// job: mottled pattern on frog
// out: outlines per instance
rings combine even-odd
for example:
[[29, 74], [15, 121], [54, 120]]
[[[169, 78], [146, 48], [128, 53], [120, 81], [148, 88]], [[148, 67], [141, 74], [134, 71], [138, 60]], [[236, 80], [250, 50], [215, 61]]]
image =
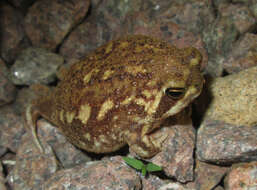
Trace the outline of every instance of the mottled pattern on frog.
[[[157, 153], [161, 148], [161, 144], [166, 137], [155, 140], [151, 139], [148, 134], [161, 126], [162, 121], [178, 113], [200, 94], [203, 82], [200, 70], [201, 54], [194, 48], [179, 49], [164, 42], [150, 37], [139, 35], [122, 38], [108, 43], [87, 56], [84, 60], [72, 66], [67, 74], [64, 78], [58, 85], [51, 95], [35, 102], [30, 109], [33, 121], [36, 121], [37, 116], [42, 116], [58, 126], [68, 139], [77, 146], [88, 151], [99, 153], [110, 152], [114, 151], [127, 144], [141, 157], [150, 157]], [[171, 97], [164, 92], [169, 88], [182, 90], [182, 94], [178, 97]], [[30, 128], [36, 127], [35, 122], [31, 124]]]

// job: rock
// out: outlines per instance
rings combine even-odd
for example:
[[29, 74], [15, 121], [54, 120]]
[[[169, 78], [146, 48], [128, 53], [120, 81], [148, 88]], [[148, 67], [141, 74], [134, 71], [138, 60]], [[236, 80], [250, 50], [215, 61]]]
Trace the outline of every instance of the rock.
[[193, 154], [195, 142], [195, 131], [190, 121], [188, 121], [187, 124], [181, 124], [170, 126], [166, 128], [162, 129], [161, 133], [165, 133], [169, 135], [163, 144], [162, 152], [159, 153], [153, 157], [150, 161], [160, 166], [162, 166], [164, 171], [167, 176], [175, 178], [178, 181], [183, 183], [194, 180], [194, 173], [193, 169], [194, 165], [194, 161]]
[[[97, 10], [98, 14], [103, 16], [106, 21], [111, 25], [117, 25], [123, 22], [126, 16], [127, 15], [136, 11], [139, 11], [141, 8], [141, 6], [144, 1], [142, 0], [121, 1], [111, 0], [102, 0], [102, 1], [97, 8]], [[113, 26], [109, 26], [112, 28], [113, 28]]]
[[80, 0], [74, 1], [76, 0], [64, 1], [64, 2], [56, 0], [45, 0], [43, 1], [37, 1], [30, 7], [25, 19], [25, 30], [33, 45], [33, 46], [45, 48], [54, 51], [56, 48], [62, 41], [72, 28], [82, 21], [86, 14], [88, 10], [90, 4], [90, 0]]
[[13, 107], [14, 111], [17, 115], [21, 115], [24, 114], [25, 111], [27, 106], [34, 100], [41, 97], [48, 95], [48, 94], [52, 89], [53, 87], [46, 86], [46, 85], [37, 84], [33, 84], [28, 87], [24, 87], [20, 89], [19, 90], [16, 97], [15, 101], [11, 106]]
[[1, 37], [0, 44], [0, 54], [3, 59], [8, 63], [9, 63], [13, 62], [16, 56], [20, 53], [22, 49], [29, 46], [29, 45], [25, 38], [24, 23], [22, 14], [17, 10], [2, 1], [1, 0], [0, 6], [0, 10], [1, 14], [0, 21], [1, 25], [0, 30]]
[[36, 95], [31, 88], [27, 87], [23, 87], [25, 88], [20, 89], [17, 94], [15, 101], [12, 105], [13, 108], [16, 114], [21, 115], [23, 114], [26, 108], [31, 101], [37, 97]]
[[3, 190], [7, 190], [6, 186], [5, 185], [5, 178], [4, 177], [2, 164], [0, 164], [0, 189]]
[[5, 77], [8, 77], [9, 71], [4, 61], [0, 58], [0, 74]]
[[[199, 188], [187, 187], [186, 184], [182, 184], [169, 179], [170, 180], [164, 180], [158, 177], [153, 175], [150, 175], [146, 178], [142, 178], [142, 182], [143, 188], [142, 190], [200, 190]], [[205, 188], [204, 190], [206, 190]]]
[[229, 164], [241, 161], [252, 161], [257, 159], [257, 113], [255, 110], [257, 110], [257, 68], [256, 66], [234, 74], [224, 77], [216, 78], [208, 87], [211, 98], [210, 102], [205, 113], [203, 120], [197, 134], [197, 149], [196, 154], [200, 160], [220, 164]]
[[250, 9], [254, 15], [257, 20], [257, 2], [252, 1], [252, 4], [248, 7], [250, 7]]
[[[96, 11], [91, 16], [75, 29], [63, 43], [60, 49], [60, 54], [64, 56], [66, 61], [70, 64], [76, 62], [98, 47], [106, 42], [128, 34], [143, 34], [153, 36], [170, 42], [174, 45], [178, 45], [180, 47], [193, 46], [197, 48], [202, 52], [204, 61], [202, 63], [207, 63], [207, 56], [201, 37], [186, 31], [170, 21], [166, 18], [156, 18], [148, 12], [152, 9], [150, 5], [144, 5], [145, 1], [120, 1], [118, 5], [114, 4], [114, 0], [109, 1], [102, 1]], [[138, 11], [141, 9], [147, 9], [144, 11]]]
[[214, 77], [218, 77], [222, 75], [223, 68], [222, 67], [223, 61], [225, 56], [230, 52], [232, 48], [232, 44], [235, 42], [239, 35], [239, 31], [237, 31], [234, 25], [229, 17], [218, 17], [213, 23], [204, 28], [202, 36], [209, 56], [209, 60], [208, 64], [206, 68], [206, 73]]
[[254, 162], [246, 163], [234, 164], [231, 169], [231, 170], [228, 174], [225, 179], [225, 189], [228, 190], [253, 190], [257, 189], [257, 163], [256, 161]]
[[92, 9], [97, 9], [97, 7], [100, 6], [98, 5], [102, 3], [102, 0], [91, 0], [91, 3]]
[[235, 27], [238, 32], [239, 30], [240, 34], [242, 34], [246, 32], [249, 32], [253, 30], [256, 24], [256, 19], [252, 14], [248, 6], [240, 4], [234, 4], [228, 3], [230, 4], [222, 4], [219, 8], [218, 10], [220, 14], [220, 16], [225, 18], [226, 17], [230, 19]]
[[204, 161], [210, 162], [218, 164], [229, 164], [242, 161], [251, 161], [257, 159], [257, 126], [250, 127], [248, 126], [237, 125], [237, 126], [225, 123], [220, 121], [214, 120], [209, 120], [205, 118], [198, 131], [197, 138], [197, 149], [196, 153], [199, 160]]
[[[176, 182], [171, 182], [166, 184], [165, 184], [161, 186], [158, 190], [171, 190], [169, 189], [174, 190], [189, 190], [188, 188], [184, 187], [185, 186], [181, 184]], [[189, 189], [192, 190], [197, 190], [195, 189]]]
[[46, 121], [42, 119], [37, 122], [38, 130], [38, 134], [39, 140], [45, 142], [42, 144], [46, 143], [50, 145], [55, 153], [56, 156], [61, 165], [65, 168], [69, 168], [79, 164], [87, 162], [91, 160], [91, 158], [89, 157], [84, 153], [75, 147], [69, 142], [66, 139], [57, 128], [52, 125]]
[[14, 6], [20, 9], [21, 11], [22, 9], [22, 12], [26, 13], [28, 8], [37, 0], [9, 0], [10, 3]]
[[146, 177], [148, 178], [142, 178], [142, 186], [143, 186], [142, 190], [159, 190], [161, 186], [166, 185], [167, 182], [166, 182], [158, 177], [154, 175], [148, 174], [150, 175]]
[[16, 161], [15, 162], [16, 158], [16, 154], [9, 152], [7, 152], [2, 158], [1, 156], [1, 161], [4, 167], [4, 171], [7, 176], [13, 169], [15, 165]]
[[225, 57], [221, 55], [216, 55], [212, 57], [209, 57], [207, 66], [205, 72], [208, 77], [215, 78], [223, 76], [224, 72], [224, 70], [223, 66], [225, 61]]
[[36, 146], [31, 142], [31, 136], [27, 135], [23, 135], [22, 141], [16, 156], [16, 164], [14, 168], [11, 172], [7, 177], [9, 186], [13, 189], [20, 189], [24, 190], [39, 189], [40, 185], [48, 179], [52, 175], [57, 171], [57, 162], [55, 158], [54, 152], [52, 150], [48, 145], [44, 144], [44, 153], [40, 153]]
[[204, 28], [203, 33], [203, 40], [206, 46], [208, 52], [210, 56], [222, 55], [223, 56], [227, 54], [231, 49], [232, 47], [232, 43], [235, 42], [239, 34], [239, 31], [237, 30], [229, 17], [220, 17], [217, 19], [211, 24]]
[[140, 1], [136, 0], [125, 1], [107, 0], [102, 0], [97, 7], [92, 13], [90, 17], [86, 20], [74, 30], [73, 30], [69, 36], [60, 47], [60, 53], [65, 59], [69, 64], [76, 62], [95, 49], [100, 46], [116, 37], [116, 33], [122, 33], [122, 23], [124, 22], [126, 15], [140, 9]]
[[230, 2], [235, 3], [240, 3], [249, 4], [249, 5], [253, 2], [255, 1], [253, 0], [233, 0]]
[[3, 146], [0, 145], [0, 158], [7, 152], [7, 148]]
[[204, 190], [208, 190], [212, 189], [218, 185], [221, 181], [225, 174], [228, 170], [229, 168], [216, 165], [214, 165], [202, 162], [198, 160], [196, 160], [195, 173], [194, 181], [192, 182], [187, 183], [186, 186], [189, 189]]
[[223, 3], [218, 4], [217, 8], [218, 12], [217, 19], [211, 24], [204, 28], [203, 33], [203, 39], [207, 48], [208, 53], [210, 58], [210, 60], [207, 67], [206, 72], [214, 77], [221, 76], [223, 72], [223, 65], [226, 58], [230, 51], [234, 49], [235, 45], [234, 44], [237, 40], [241, 34], [253, 30], [255, 26], [256, 21], [248, 7], [241, 4], [236, 4], [234, 5], [230, 3]]
[[150, 175], [146, 178], [142, 178], [142, 180], [143, 190], [165, 190], [169, 189], [180, 190], [208, 190], [212, 189], [219, 190], [225, 190], [221, 187], [216, 187], [221, 181], [227, 171], [228, 171], [229, 167], [223, 167], [206, 163], [205, 163], [198, 160], [196, 161], [195, 176], [194, 180], [195, 181], [184, 184], [179, 183], [172, 180], [171, 179], [167, 180], [161, 179], [159, 177], [149, 174]]
[[202, 63], [202, 68], [206, 67], [208, 57], [201, 37], [185, 30], [178, 25], [174, 23], [164, 19], [158, 19], [150, 17], [148, 14], [141, 12], [135, 12], [132, 14], [127, 15], [126, 20], [125, 20], [122, 28], [122, 32], [115, 34], [119, 35], [123, 35], [140, 34], [152, 36], [166, 41], [173, 45], [177, 46], [179, 48], [183, 48], [192, 46], [196, 48], [201, 52], [203, 60]]
[[146, 11], [149, 11], [149, 16], [154, 18], [158, 20], [160, 19], [165, 22], [167, 23], [169, 22], [173, 22], [177, 24], [180, 28], [184, 28], [187, 31], [189, 31], [195, 34], [200, 34], [205, 26], [209, 25], [210, 24], [214, 21], [214, 10], [212, 10], [211, 6], [210, 6], [208, 1], [196, 1], [192, 0], [184, 1], [179, 0], [167, 1], [161, 1], [149, 0], [151, 1], [146, 1]]
[[240, 125], [247, 126], [252, 126], [257, 124], [257, 82], [257, 66], [250, 68], [236, 74], [230, 75], [222, 78], [218, 78], [213, 81], [209, 87], [212, 98], [209, 106], [206, 112], [206, 117], [216, 120], [224, 121], [225, 123], [229, 123], [233, 125], [240, 126]]
[[65, 189], [75, 189], [79, 190], [86, 189], [98, 190], [107, 189], [118, 190], [122, 189], [127, 190], [137, 190], [141, 189], [140, 177], [136, 173], [133, 169], [129, 168], [123, 161], [121, 157], [114, 157], [109, 160], [97, 161], [77, 166], [70, 169], [60, 170], [44, 183], [42, 189], [47, 190], [54, 189], [58, 190]]
[[218, 186], [213, 189], [214, 190], [223, 190], [225, 189], [221, 186]]
[[100, 19], [96, 16], [92, 16], [86, 20], [75, 29], [71, 32], [67, 39], [66, 38], [60, 48], [60, 54], [64, 57], [66, 62], [70, 65], [76, 62], [77, 62], [91, 52], [101, 45], [108, 41], [113, 37], [108, 35], [110, 34], [109, 29], [106, 25], [107, 24], [100, 22], [96, 22]]
[[16, 92], [16, 88], [15, 87], [8, 78], [8, 75], [9, 71], [5, 65], [5, 64], [1, 58], [0, 59], [0, 106], [7, 104], [11, 102], [15, 99]]
[[257, 66], [257, 35], [255, 34], [247, 33], [241, 37], [234, 45], [234, 47], [225, 60], [223, 65], [226, 72], [231, 73], [235, 73], [251, 67]]
[[16, 114], [14, 110], [11, 106], [5, 106], [0, 108], [0, 145], [9, 149], [13, 152], [17, 152], [18, 148], [19, 144], [20, 146], [21, 139], [25, 132], [25, 127], [24, 129], [22, 117]]
[[10, 78], [14, 84], [21, 85], [30, 85], [34, 83], [39, 83], [46, 84], [50, 83], [54, 81], [56, 77], [56, 72], [59, 66], [64, 62], [63, 58], [59, 55], [50, 52], [44, 49], [40, 48], [29, 48], [25, 50], [24, 50], [12, 66], [10, 72]]
[[213, 0], [213, 5], [216, 10], [219, 9], [220, 6], [224, 6], [222, 5], [224, 4], [230, 3], [230, 0]]

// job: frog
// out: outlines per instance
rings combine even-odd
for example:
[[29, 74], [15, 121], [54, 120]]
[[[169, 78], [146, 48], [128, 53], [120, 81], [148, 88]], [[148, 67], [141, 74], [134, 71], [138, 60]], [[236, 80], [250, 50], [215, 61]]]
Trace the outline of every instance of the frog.
[[25, 117], [27, 127], [33, 137], [33, 142], [42, 150], [41, 144], [37, 136], [37, 120], [42, 117], [51, 123], [73, 144], [77, 147], [88, 152], [99, 153], [109, 153], [114, 152], [127, 145], [138, 156], [142, 158], [148, 158], [152, 157], [162, 150], [163, 143], [168, 136], [164, 134], [157, 137], [159, 138], [153, 138], [152, 134], [161, 129], [164, 122], [173, 117], [189, 106], [194, 99], [201, 93], [204, 81], [201, 71], [201, 67], [202, 57], [200, 52], [194, 47], [179, 48], [160, 39], [144, 35], [129, 35], [109, 42], [101, 46], [86, 56], [80, 61], [72, 65], [55, 87], [48, 95], [36, 99], [26, 108]]

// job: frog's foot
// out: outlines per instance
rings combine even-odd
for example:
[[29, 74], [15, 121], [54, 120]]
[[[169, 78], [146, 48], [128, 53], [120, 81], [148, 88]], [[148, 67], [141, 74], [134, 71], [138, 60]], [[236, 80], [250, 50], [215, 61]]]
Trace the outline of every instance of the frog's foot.
[[37, 131], [37, 123], [36, 125], [37, 120], [40, 115], [40, 113], [35, 109], [33, 109], [33, 105], [29, 105], [26, 109], [25, 116], [25, 125], [28, 131], [32, 136], [33, 139], [32, 139], [36, 146], [40, 151], [42, 154], [44, 151], [43, 146], [41, 144], [38, 138]]
[[149, 158], [155, 155], [161, 151], [164, 140], [166, 139], [168, 135], [166, 134], [162, 134], [162, 136], [158, 135], [145, 135], [141, 136], [137, 134], [133, 133], [135, 134], [132, 134], [128, 137], [127, 141], [131, 150], [137, 154], [139, 156], [143, 158]]

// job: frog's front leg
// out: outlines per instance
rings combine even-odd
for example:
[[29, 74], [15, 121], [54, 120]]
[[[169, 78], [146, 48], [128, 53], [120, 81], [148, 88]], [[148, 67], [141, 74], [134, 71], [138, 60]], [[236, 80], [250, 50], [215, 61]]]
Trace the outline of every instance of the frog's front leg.
[[44, 150], [38, 138], [37, 131], [37, 120], [41, 115], [39, 111], [31, 104], [27, 106], [25, 113], [25, 125], [29, 133], [31, 134], [33, 139], [32, 139], [35, 144], [40, 151], [41, 153], [45, 151]]
[[[150, 133], [153, 131], [153, 127], [147, 126], [143, 126], [140, 131], [138, 130], [134, 130], [136, 131], [126, 133], [126, 140], [129, 145], [130, 149], [134, 152], [139, 156], [143, 158], [148, 158], [153, 156], [162, 150], [161, 149], [161, 148], [164, 141], [167, 137], [168, 136], [166, 133], [162, 133], [159, 131], [155, 131], [154, 133]], [[154, 127], [154, 129], [158, 128], [160, 127]]]

